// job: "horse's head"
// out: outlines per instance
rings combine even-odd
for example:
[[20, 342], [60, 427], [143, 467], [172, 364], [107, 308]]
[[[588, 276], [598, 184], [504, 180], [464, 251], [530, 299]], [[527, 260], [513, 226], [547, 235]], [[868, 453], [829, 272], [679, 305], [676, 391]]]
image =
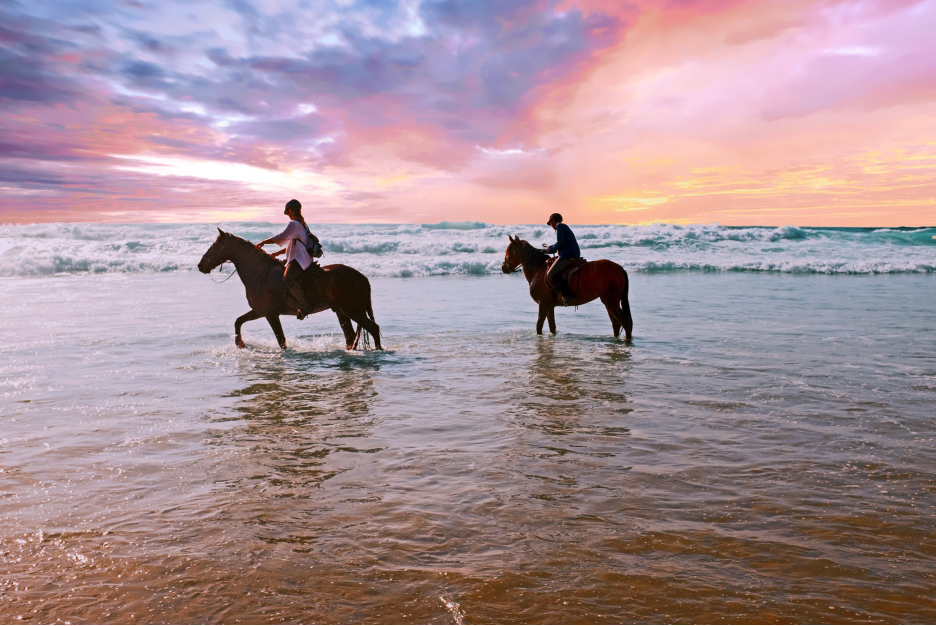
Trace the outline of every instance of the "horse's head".
[[505, 259], [502, 265], [502, 269], [503, 273], [508, 274], [518, 271], [522, 263], [522, 252], [524, 241], [517, 236], [515, 237], [508, 235], [510, 242], [505, 253]]
[[203, 273], [208, 273], [223, 263], [230, 260], [230, 255], [228, 247], [230, 244], [232, 236], [218, 228], [219, 235], [216, 240], [203, 256], [197, 267]]

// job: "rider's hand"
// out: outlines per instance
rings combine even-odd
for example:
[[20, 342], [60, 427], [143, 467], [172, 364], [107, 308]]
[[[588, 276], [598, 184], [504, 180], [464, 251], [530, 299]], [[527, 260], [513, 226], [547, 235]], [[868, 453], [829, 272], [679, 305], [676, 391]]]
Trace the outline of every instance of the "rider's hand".
[[263, 246], [263, 242], [261, 242], [256, 244], [255, 243], [255, 248], [259, 250], [262, 250]]

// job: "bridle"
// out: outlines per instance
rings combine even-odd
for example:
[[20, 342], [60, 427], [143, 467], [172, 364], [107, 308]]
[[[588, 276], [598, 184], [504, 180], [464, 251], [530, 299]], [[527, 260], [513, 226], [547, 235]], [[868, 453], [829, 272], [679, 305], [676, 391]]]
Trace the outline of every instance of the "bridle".
[[[219, 284], [223, 283], [230, 279], [233, 275], [237, 273], [237, 268], [235, 267], [234, 271], [221, 281], [216, 281], [211, 277], [210, 272], [208, 275], [212, 282]], [[219, 271], [223, 270], [223, 261], [219, 266]]]
[[[220, 284], [225, 282], [231, 278], [237, 273], [236, 265], [234, 271], [221, 281], [215, 281], [211, 276], [210, 271], [208, 274], [210, 280], [216, 284]], [[219, 271], [223, 271], [223, 266], [226, 261], [222, 261], [218, 266]]]
[[[515, 273], [522, 270], [522, 254], [520, 254], [521, 258], [521, 262], [516, 265], [512, 270], [511, 268], [509, 273]], [[512, 246], [513, 248], [513, 244], [512, 242], [508, 248], [508, 256], [511, 251]], [[507, 266], [508, 260], [509, 259], [505, 259], [504, 266]]]

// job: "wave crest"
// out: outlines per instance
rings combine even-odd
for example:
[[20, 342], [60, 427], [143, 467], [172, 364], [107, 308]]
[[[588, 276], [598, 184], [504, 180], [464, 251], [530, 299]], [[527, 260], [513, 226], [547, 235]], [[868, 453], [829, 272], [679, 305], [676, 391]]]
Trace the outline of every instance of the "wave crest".
[[[846, 274], [929, 273], [936, 271], [936, 228], [874, 229], [783, 227], [726, 227], [716, 224], [684, 226], [669, 224], [654, 224], [646, 226], [573, 226], [584, 256], [591, 260], [607, 257], [631, 271], [659, 271], [682, 270]], [[38, 224], [30, 225], [0, 225], [0, 277], [90, 273], [195, 271], [198, 261], [217, 236], [214, 225]], [[346, 263], [367, 274], [391, 276], [476, 275], [499, 273], [509, 234], [517, 235], [535, 245], [554, 242], [554, 232], [535, 225], [498, 226], [474, 222], [445, 222], [431, 225], [312, 225], [325, 247], [324, 263]], [[221, 225], [226, 230], [255, 242], [280, 231], [281, 224], [245, 222]]]

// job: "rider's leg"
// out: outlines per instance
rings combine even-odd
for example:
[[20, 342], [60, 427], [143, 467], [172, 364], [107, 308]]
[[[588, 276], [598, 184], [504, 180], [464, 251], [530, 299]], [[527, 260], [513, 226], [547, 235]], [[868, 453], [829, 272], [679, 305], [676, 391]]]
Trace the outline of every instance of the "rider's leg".
[[310, 312], [309, 304], [306, 298], [301, 284], [301, 280], [303, 275], [303, 270], [298, 261], [293, 260], [287, 266], [284, 275], [284, 282], [286, 287], [296, 300], [298, 305], [298, 309], [297, 318], [301, 320]]
[[566, 303], [571, 302], [575, 297], [569, 286], [560, 276], [563, 270], [570, 265], [573, 261], [572, 259], [563, 259], [561, 258], [554, 262], [548, 273], [550, 280], [559, 290], [562, 295], [563, 299]]

